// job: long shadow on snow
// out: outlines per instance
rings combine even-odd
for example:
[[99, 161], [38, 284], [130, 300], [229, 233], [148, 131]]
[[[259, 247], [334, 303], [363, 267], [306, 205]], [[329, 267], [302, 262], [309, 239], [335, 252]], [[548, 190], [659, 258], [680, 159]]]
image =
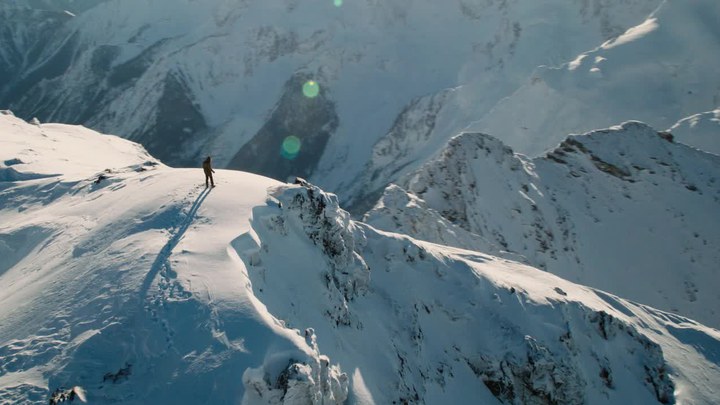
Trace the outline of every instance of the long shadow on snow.
[[140, 292], [141, 302], [145, 299], [153, 281], [163, 268], [170, 269], [169, 258], [172, 252], [193, 222], [197, 212], [200, 207], [209, 194], [211, 189], [207, 188], [201, 192], [195, 201], [183, 220], [175, 230], [171, 237], [158, 254], [143, 282]]

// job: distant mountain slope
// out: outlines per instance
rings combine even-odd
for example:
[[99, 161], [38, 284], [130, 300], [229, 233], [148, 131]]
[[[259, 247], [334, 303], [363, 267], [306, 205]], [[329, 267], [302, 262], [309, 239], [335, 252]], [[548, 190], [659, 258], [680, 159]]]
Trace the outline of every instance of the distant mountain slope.
[[[720, 298], [713, 287], [720, 282], [716, 269], [720, 259], [720, 227], [720, 158], [671, 141], [644, 124], [631, 122], [617, 127], [568, 138], [555, 150], [543, 157], [532, 159], [515, 153], [496, 139], [486, 135], [469, 133], [455, 137], [438, 157], [400, 183], [419, 201], [455, 225], [483, 240], [475, 249], [484, 249], [489, 244], [523, 256], [527, 262], [570, 280], [605, 290], [640, 302], [688, 316], [715, 327], [720, 326]], [[421, 239], [453, 244], [452, 238], [438, 236], [440, 231], [429, 232], [415, 225], [416, 211], [399, 206], [389, 210], [383, 202], [365, 217], [369, 222], [395, 232], [402, 232]], [[456, 232], [446, 226], [446, 232], [455, 236]], [[395, 196], [399, 191], [394, 188], [387, 191]]]
[[690, 116], [679, 121], [668, 130], [680, 141], [687, 144], [720, 156], [720, 108], [716, 110]]
[[[462, 86], [450, 108], [458, 113], [437, 126], [440, 146], [456, 131], [489, 111], [499, 100], [511, 94], [538, 65], [556, 65], [625, 31], [644, 20], [662, 0], [594, 1], [512, 1], [426, 0], [344, 1], [335, 6], [332, 1], [191, 0], [113, 0], [77, 3], [64, 1], [48, 9], [49, 2], [0, 2], [0, 11], [12, 23], [0, 40], [0, 50], [11, 49], [18, 55], [7, 66], [14, 74], [0, 83], [0, 108], [10, 108], [25, 119], [81, 124], [140, 142], [155, 156], [174, 166], [196, 165], [199, 155], [214, 154], [218, 165], [259, 170], [283, 181], [288, 175], [311, 174], [314, 181], [343, 194], [371, 156], [373, 144], [393, 127], [393, 122], [416, 98]], [[325, 100], [322, 111], [308, 115], [296, 77], [314, 77]], [[292, 135], [302, 141], [297, 159], [282, 163], [281, 142]], [[26, 30], [43, 39], [31, 47], [13, 47]], [[324, 132], [327, 142], [313, 142], [317, 132]], [[47, 29], [44, 18], [63, 21]], [[77, 14], [73, 18], [61, 10], [65, 5]], [[253, 155], [241, 150], [247, 144], [256, 150]], [[278, 139], [266, 140], [269, 129]], [[33, 5], [32, 15], [21, 5]], [[312, 165], [300, 161], [307, 154]], [[265, 162], [279, 163], [269, 170]]]
[[[519, 152], [535, 156], [540, 154], [562, 140], [565, 134], [584, 132], [629, 120], [639, 120], [661, 129], [668, 128], [683, 117], [720, 107], [720, 66], [717, 61], [720, 54], [720, 3], [712, 0], [666, 0], [646, 21], [596, 48], [559, 67], [548, 66], [537, 69], [523, 86], [467, 130], [500, 135], [505, 143], [516, 147]], [[720, 147], [720, 137], [708, 144], [706, 139], [695, 144], [695, 138], [686, 138], [688, 144], [698, 147], [709, 146], [712, 152]]]
[[[719, 2], [711, 0], [675, 1], [664, 1], [646, 20], [622, 33], [589, 46], [589, 51], [560, 60], [546, 61], [525, 76], [511, 81], [514, 87], [507, 89], [508, 77], [497, 77], [491, 72], [477, 72], [473, 79], [457, 87], [430, 94], [408, 103], [385, 136], [378, 140], [362, 173], [350, 185], [347, 200], [349, 208], [358, 215], [364, 214], [378, 199], [384, 187], [422, 166], [452, 137], [461, 132], [478, 132], [490, 134], [518, 152], [531, 156], [538, 156], [555, 147], [570, 133], [581, 133], [631, 120], [640, 120], [660, 129], [666, 129], [684, 117], [716, 108], [720, 102], [720, 71], [715, 60], [720, 52], [720, 33], [715, 22], [720, 19]], [[680, 139], [689, 145], [712, 151], [718, 148], [720, 138], [694, 136]], [[536, 40], [563, 46], [565, 39], [541, 35]], [[627, 3], [616, 2], [613, 7], [621, 7]], [[520, 63], [518, 53], [512, 63]]]
[[680, 403], [711, 404], [718, 396], [720, 333], [693, 321], [574, 284], [536, 269], [483, 254], [420, 242], [402, 235], [385, 233], [353, 220], [337, 206], [337, 197], [308, 184], [288, 185], [246, 173], [217, 170], [218, 187], [209, 192], [197, 186], [202, 180], [200, 170], [167, 168], [133, 143], [80, 128], [61, 125], [29, 125], [9, 115], [0, 115], [0, 248], [17, 254], [0, 258], [0, 402], [45, 404], [57, 387], [83, 386], [89, 403], [180, 403], [307, 404], [468, 403]]

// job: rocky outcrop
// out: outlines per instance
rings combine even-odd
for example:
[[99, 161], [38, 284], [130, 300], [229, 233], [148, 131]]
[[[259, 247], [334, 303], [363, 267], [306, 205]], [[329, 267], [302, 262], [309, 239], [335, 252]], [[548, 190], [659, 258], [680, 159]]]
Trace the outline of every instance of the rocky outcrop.
[[339, 207], [337, 196], [323, 191], [314, 185], [306, 184], [287, 188], [279, 188], [273, 195], [279, 202], [284, 214], [283, 221], [293, 222], [299, 226], [305, 234], [322, 252], [329, 262], [331, 270], [329, 277], [335, 287], [341, 292], [346, 300], [351, 300], [365, 291], [369, 280], [369, 269], [357, 251], [364, 242], [364, 236], [351, 220], [349, 214]]
[[340, 370], [339, 366], [331, 365], [328, 357], [320, 354], [317, 345], [314, 330], [310, 328], [305, 331], [305, 337], [308, 344], [313, 350], [313, 356], [308, 356], [304, 361], [293, 358], [287, 359], [285, 365], [278, 364], [284, 361], [280, 358], [275, 358], [268, 362], [262, 367], [255, 369], [247, 369], [243, 375], [243, 383], [246, 389], [243, 403], [254, 404], [279, 405], [344, 405], [348, 395], [348, 376]]

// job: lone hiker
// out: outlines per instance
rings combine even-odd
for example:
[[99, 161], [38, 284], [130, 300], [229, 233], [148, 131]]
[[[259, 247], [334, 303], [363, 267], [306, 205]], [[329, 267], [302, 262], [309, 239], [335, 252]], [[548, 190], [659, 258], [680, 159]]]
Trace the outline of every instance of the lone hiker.
[[213, 178], [212, 173], [214, 173], [214, 171], [211, 166], [211, 158], [209, 155], [203, 162], [202, 166], [204, 171], [205, 177], [206, 187], [207, 189], [209, 187], [208, 182], [208, 178], [212, 187], [215, 187]]

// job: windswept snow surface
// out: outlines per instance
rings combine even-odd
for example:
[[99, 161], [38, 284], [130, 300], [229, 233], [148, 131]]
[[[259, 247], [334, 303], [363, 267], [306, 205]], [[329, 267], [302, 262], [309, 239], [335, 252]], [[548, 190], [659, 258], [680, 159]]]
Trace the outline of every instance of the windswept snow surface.
[[512, 403], [516, 404], [585, 403], [659, 403], [712, 404], [718, 396], [720, 333], [690, 320], [574, 284], [528, 266], [476, 252], [420, 242], [403, 235], [382, 232], [352, 219], [338, 207], [336, 197], [308, 184], [288, 185], [246, 173], [216, 170], [217, 189], [204, 190], [200, 169], [171, 169], [157, 162], [135, 144], [80, 128], [58, 125], [30, 125], [9, 115], [0, 115], [0, 160], [5, 175], [0, 183], [0, 374], [0, 403], [46, 403], [56, 388], [82, 387], [90, 403], [267, 404]]

